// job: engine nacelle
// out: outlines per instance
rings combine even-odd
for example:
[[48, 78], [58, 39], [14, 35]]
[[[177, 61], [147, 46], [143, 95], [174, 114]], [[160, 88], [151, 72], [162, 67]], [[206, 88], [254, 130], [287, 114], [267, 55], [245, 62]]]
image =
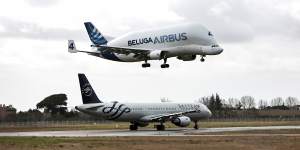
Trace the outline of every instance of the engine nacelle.
[[185, 61], [192, 61], [196, 59], [196, 55], [184, 55], [182, 56], [178, 56], [177, 59]]
[[155, 51], [151, 51], [148, 56], [151, 60], [158, 60], [162, 59], [162, 51], [160, 50], [153, 50]]
[[176, 125], [177, 126], [181, 127], [185, 127], [189, 125], [191, 123], [191, 119], [189, 117], [185, 116], [181, 116], [181, 117], [174, 118], [172, 121], [172, 123]]

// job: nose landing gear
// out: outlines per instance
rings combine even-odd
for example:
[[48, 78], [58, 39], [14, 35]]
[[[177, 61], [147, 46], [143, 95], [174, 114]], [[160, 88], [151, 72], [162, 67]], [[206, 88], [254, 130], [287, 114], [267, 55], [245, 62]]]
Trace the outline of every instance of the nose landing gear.
[[202, 55], [200, 61], [203, 62], [205, 61], [204, 57], [206, 56], [204, 55]]
[[198, 123], [199, 122], [195, 121], [194, 129], [198, 130], [199, 128]]

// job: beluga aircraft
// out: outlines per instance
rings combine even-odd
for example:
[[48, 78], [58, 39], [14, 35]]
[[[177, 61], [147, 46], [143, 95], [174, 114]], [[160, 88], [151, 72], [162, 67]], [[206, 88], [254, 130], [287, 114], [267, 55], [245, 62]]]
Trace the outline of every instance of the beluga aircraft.
[[73, 40], [68, 40], [68, 50], [70, 53], [83, 52], [93, 56], [95, 56], [114, 61], [127, 62], [135, 62], [144, 61], [141, 67], [150, 67], [149, 60], [162, 60], [164, 61], [160, 68], [169, 68], [169, 64], [167, 64], [167, 58], [175, 57], [180, 60], [187, 61], [192, 61], [196, 59], [197, 55], [201, 55], [201, 62], [205, 61], [204, 57], [211, 55], [217, 55], [223, 52], [223, 50], [217, 43], [212, 32], [207, 29], [199, 23], [188, 23], [153, 29], [131, 32], [116, 38], [110, 41], [107, 40], [91, 22], [85, 22], [84, 24], [92, 44], [92, 51], [87, 51], [77, 50]]
[[131, 124], [129, 128], [131, 130], [136, 130], [140, 127], [145, 127], [151, 122], [159, 123], [155, 125], [157, 130], [165, 130], [165, 126], [163, 124], [168, 121], [170, 121], [177, 126], [182, 127], [187, 127], [191, 122], [195, 122], [194, 128], [197, 129], [199, 128], [197, 122], [202, 119], [205, 119], [211, 116], [211, 112], [206, 106], [201, 103], [121, 103], [116, 101], [107, 103], [105, 103], [99, 99], [93, 89], [88, 80], [84, 74], [78, 74], [83, 104], [75, 107], [78, 110], [89, 115], [109, 120], [126, 122], [130, 122]]

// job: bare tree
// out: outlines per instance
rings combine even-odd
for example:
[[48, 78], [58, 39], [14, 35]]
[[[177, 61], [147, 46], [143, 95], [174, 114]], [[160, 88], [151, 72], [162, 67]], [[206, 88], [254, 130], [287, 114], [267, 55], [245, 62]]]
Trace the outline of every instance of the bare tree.
[[280, 97], [278, 97], [271, 100], [271, 106], [274, 106], [272, 107], [276, 106], [280, 106], [284, 105], [284, 102], [282, 98]]
[[264, 100], [261, 99], [261, 101], [260, 99], [258, 105], [259, 109], [264, 109], [268, 106], [268, 102]]
[[232, 108], [236, 108], [236, 107], [239, 103], [239, 99], [235, 98], [229, 98], [228, 101], [228, 106]]
[[241, 102], [243, 109], [250, 109], [255, 107], [255, 101], [253, 97], [251, 96], [244, 96], [242, 97], [241, 98]]
[[295, 97], [287, 97], [285, 101], [285, 103], [288, 107], [292, 107], [297, 105], [299, 102], [297, 98]]
[[207, 106], [209, 105], [209, 98], [207, 97], [202, 97], [196, 101], [200, 103], [201, 103]]

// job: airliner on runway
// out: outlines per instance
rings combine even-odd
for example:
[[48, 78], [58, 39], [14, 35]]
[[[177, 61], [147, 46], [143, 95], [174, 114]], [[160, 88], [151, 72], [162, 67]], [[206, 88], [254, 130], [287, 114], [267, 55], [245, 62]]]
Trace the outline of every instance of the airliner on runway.
[[197, 122], [202, 119], [205, 119], [211, 116], [210, 110], [204, 105], [200, 103], [120, 103], [116, 101], [109, 103], [105, 103], [99, 100], [88, 80], [84, 74], [78, 74], [80, 85], [83, 104], [75, 107], [78, 110], [84, 113], [109, 120], [118, 121], [131, 122], [130, 130], [136, 130], [140, 127], [147, 126], [150, 122], [154, 122], [159, 123], [155, 125], [157, 130], [165, 130], [165, 126], [163, 125], [166, 121], [170, 121], [177, 126], [182, 127], [187, 127], [191, 122], [195, 122], [194, 128], [198, 130], [198, 126]]
[[211, 31], [208, 30], [198, 23], [188, 23], [155, 29], [132, 32], [126, 34], [110, 41], [107, 40], [91, 22], [86, 22], [84, 23], [90, 39], [92, 43], [91, 47], [93, 47], [92, 51], [87, 51], [77, 50], [73, 40], [68, 40], [68, 50], [70, 53], [83, 52], [95, 56], [110, 60], [124, 62], [135, 62], [144, 61], [141, 67], [151, 67], [147, 60], [164, 60], [164, 62], [161, 66], [161, 68], [168, 68], [167, 59], [173, 57], [175, 57], [180, 60], [187, 61], [191, 61], [195, 60], [197, 55], [201, 55], [201, 62], [205, 61], [204, 57], [208, 55], [219, 55], [223, 50], [217, 43]]

